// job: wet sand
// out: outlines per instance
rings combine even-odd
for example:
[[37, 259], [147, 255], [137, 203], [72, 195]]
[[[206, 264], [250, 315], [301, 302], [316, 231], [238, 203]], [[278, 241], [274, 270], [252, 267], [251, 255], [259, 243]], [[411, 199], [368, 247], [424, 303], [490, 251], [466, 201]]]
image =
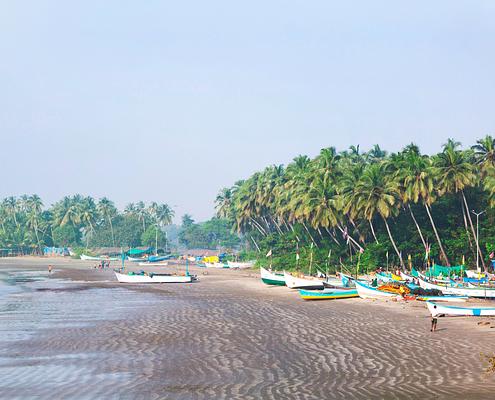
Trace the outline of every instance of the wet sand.
[[[50, 262], [56, 267], [48, 280], [38, 283], [29, 300], [43, 299], [43, 305], [52, 304], [45, 313], [47, 317], [39, 321], [34, 318], [29, 333], [0, 341], [0, 398], [32, 398], [207, 399], [440, 399], [493, 398], [495, 376], [484, 377], [480, 354], [495, 352], [495, 318], [440, 318], [437, 333], [429, 333], [430, 317], [425, 305], [417, 302], [403, 303], [351, 299], [334, 301], [306, 302], [298, 298], [297, 292], [283, 287], [270, 287], [262, 284], [255, 272], [223, 270], [193, 270], [200, 278], [200, 282], [186, 285], [124, 285], [116, 282], [112, 272], [92, 269], [93, 261], [22, 259], [0, 259], [0, 269], [44, 271]], [[29, 310], [9, 310], [8, 314], [0, 310], [0, 323], [15, 326], [15, 320], [29, 315]], [[172, 270], [183, 267], [168, 266], [154, 270]], [[480, 320], [491, 322], [484, 326], [477, 325]]]

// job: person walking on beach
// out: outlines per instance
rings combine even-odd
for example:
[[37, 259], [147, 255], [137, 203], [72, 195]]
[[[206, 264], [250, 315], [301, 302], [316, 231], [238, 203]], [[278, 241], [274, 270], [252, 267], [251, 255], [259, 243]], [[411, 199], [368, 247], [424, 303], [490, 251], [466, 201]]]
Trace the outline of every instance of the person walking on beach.
[[52, 271], [52, 265], [48, 265], [48, 272], [51, 273]]
[[434, 305], [434, 313], [432, 313], [431, 326], [430, 332], [435, 332], [437, 327], [437, 315], [436, 311], [437, 307], [438, 306]]

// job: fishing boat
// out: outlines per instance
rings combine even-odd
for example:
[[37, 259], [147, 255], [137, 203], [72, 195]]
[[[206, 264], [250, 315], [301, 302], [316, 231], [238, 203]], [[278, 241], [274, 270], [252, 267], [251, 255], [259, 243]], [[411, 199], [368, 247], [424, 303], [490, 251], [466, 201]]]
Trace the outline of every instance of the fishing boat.
[[81, 254], [80, 257], [81, 260], [92, 261], [115, 261], [119, 260], [119, 258], [113, 257], [103, 257], [99, 256], [95, 257], [91, 256], [88, 256], [84, 254]]
[[167, 256], [149, 256], [147, 260], [147, 261], [151, 263], [164, 261], [169, 259], [173, 256], [169, 255], [165, 255]]
[[144, 262], [148, 259], [144, 258], [136, 258], [128, 256], [127, 259], [128, 261], [133, 262]]
[[286, 286], [292, 289], [323, 289], [324, 287], [323, 281], [316, 278], [304, 276], [305, 277], [296, 277], [291, 274], [284, 271], [285, 282]]
[[261, 279], [265, 284], [272, 285], [285, 286], [285, 279], [284, 275], [285, 274], [272, 272], [262, 267], [260, 267]]
[[154, 266], [152, 267], [161, 266], [168, 266], [168, 262], [164, 261], [166, 262], [156, 262], [152, 263], [148, 262], [139, 262], [138, 265], [141, 266]]
[[391, 293], [379, 290], [361, 281], [355, 281], [356, 288], [358, 293], [359, 297], [364, 298], [378, 299], [395, 298], [398, 296], [396, 293]]
[[357, 289], [325, 289], [320, 291], [299, 290], [300, 297], [305, 300], [320, 300], [337, 299], [358, 297]]
[[227, 263], [230, 268], [235, 269], [246, 269], [251, 268], [254, 266], [254, 262], [251, 261], [247, 262], [240, 262], [228, 261]]
[[120, 283], [189, 283], [193, 281], [194, 277], [188, 274], [184, 275], [161, 274], [147, 273], [132, 273], [124, 274], [117, 272], [115, 272], [116, 277]]
[[472, 287], [444, 286], [429, 282], [420, 278], [418, 278], [420, 285], [423, 289], [436, 289], [442, 291], [442, 293], [449, 295], [464, 296], [482, 298], [495, 298], [495, 288], [477, 287]]
[[451, 306], [443, 305], [428, 301], [426, 304], [432, 316], [444, 315], [459, 316], [495, 316], [495, 307], [467, 307]]
[[415, 300], [422, 301], [428, 301], [455, 302], [464, 302], [466, 301], [470, 298], [466, 296], [456, 296], [452, 295], [440, 296], [424, 296], [418, 295]]
[[230, 268], [228, 264], [225, 264], [221, 262], [215, 262], [214, 264], [213, 262], [213, 267], [219, 269]]

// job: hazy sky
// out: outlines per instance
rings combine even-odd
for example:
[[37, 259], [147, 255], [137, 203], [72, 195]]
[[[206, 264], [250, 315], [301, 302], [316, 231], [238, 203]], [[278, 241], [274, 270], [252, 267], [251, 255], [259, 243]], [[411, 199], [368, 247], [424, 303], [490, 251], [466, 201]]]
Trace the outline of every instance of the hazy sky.
[[77, 193], [113, 199], [119, 207], [137, 200], [166, 202], [173, 206], [179, 216], [188, 211], [199, 221], [211, 217], [217, 190], [270, 164], [288, 163], [297, 154], [316, 155], [321, 148], [333, 145], [341, 150], [355, 143], [366, 149], [376, 142], [388, 150], [397, 150], [413, 140], [426, 152], [434, 152], [451, 136], [467, 145], [488, 133], [495, 133], [495, 1], [486, 1], [256, 1], [85, 1], [0, 0], [0, 196], [38, 193], [48, 205], [67, 194]]

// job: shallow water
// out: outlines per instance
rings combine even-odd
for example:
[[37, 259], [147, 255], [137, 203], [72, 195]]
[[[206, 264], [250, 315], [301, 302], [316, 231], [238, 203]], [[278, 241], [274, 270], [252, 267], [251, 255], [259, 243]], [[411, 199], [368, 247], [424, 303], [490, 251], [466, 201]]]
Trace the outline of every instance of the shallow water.
[[[10, 270], [3, 269], [0, 276], [0, 398], [48, 398], [60, 388], [65, 388], [60, 394], [67, 393], [67, 387], [91, 384], [105, 380], [105, 386], [121, 382], [129, 377], [127, 373], [116, 373], [95, 374], [97, 363], [105, 359], [106, 355], [104, 351], [88, 352], [77, 352], [78, 343], [73, 343], [73, 348], [65, 354], [50, 346], [41, 355], [38, 348], [31, 348], [33, 341], [45, 338], [59, 338], [60, 345], [66, 341], [65, 335], [71, 331], [95, 326], [98, 322], [119, 320], [157, 302], [157, 296], [147, 293], [135, 293], [123, 288], [95, 288], [80, 283], [51, 278], [47, 272], [14, 269]], [[95, 387], [92, 395], [77, 396], [77, 398], [93, 398], [99, 389]]]

